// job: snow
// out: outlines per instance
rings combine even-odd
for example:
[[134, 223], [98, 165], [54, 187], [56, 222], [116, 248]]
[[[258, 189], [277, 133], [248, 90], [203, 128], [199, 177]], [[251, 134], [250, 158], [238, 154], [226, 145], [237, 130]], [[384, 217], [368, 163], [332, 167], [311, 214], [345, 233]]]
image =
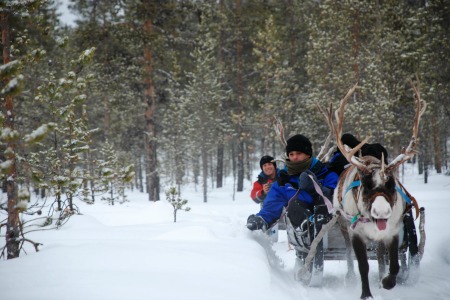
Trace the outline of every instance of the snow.
[[0, 169], [3, 170], [7, 170], [11, 168], [13, 164], [14, 163], [10, 160], [6, 160], [6, 161], [0, 163]]
[[[15, 90], [19, 86], [21, 81], [23, 81], [24, 77], [24, 76], [20, 74], [16, 77], [12, 78], [1, 91], [0, 93], [3, 95], [9, 94], [10, 93]], [[8, 111], [8, 115], [11, 115], [11, 113], [12, 112]]]
[[53, 123], [51, 122], [47, 124], [44, 124], [39, 127], [31, 133], [25, 136], [24, 138], [25, 142], [29, 143], [35, 141], [37, 141], [41, 139], [51, 130], [56, 127], [56, 123]]
[[[264, 247], [257, 240], [263, 236], [260, 232], [250, 232], [245, 226], [248, 215], [258, 212], [259, 206], [250, 201], [251, 182], [245, 182], [245, 191], [237, 194], [233, 202], [232, 184], [211, 191], [208, 195], [208, 203], [203, 203], [202, 188], [185, 187], [181, 192], [181, 197], [188, 200], [189, 212], [177, 211], [177, 222], [173, 223], [173, 208], [161, 193], [162, 200], [158, 202], [148, 202], [146, 194], [130, 191], [126, 195], [130, 201], [112, 206], [100, 201], [92, 205], [76, 202], [82, 214], [73, 216], [60, 230], [39, 231], [27, 235], [32, 240], [43, 244], [38, 253], [28, 246], [27, 255], [23, 254], [17, 259], [0, 261], [0, 299], [11, 300], [67, 300], [71, 299], [92, 300], [152, 299], [157, 300], [248, 300], [303, 299], [307, 300], [328, 299], [359, 299], [361, 291], [359, 276], [355, 286], [346, 286], [344, 279], [346, 271], [346, 261], [325, 261], [323, 287], [307, 287], [294, 280], [293, 270], [295, 253], [288, 246], [285, 231], [279, 230], [279, 241], [272, 246], [285, 266], [271, 265]], [[379, 288], [377, 269], [372, 260], [369, 278], [374, 299], [450, 299], [450, 288], [447, 281], [450, 271], [450, 236], [447, 231], [450, 225], [449, 211], [450, 205], [450, 176], [430, 174], [428, 184], [423, 184], [423, 177], [408, 170], [404, 185], [426, 210], [426, 240], [425, 253], [420, 266], [420, 279], [415, 286], [397, 286], [390, 291]]]

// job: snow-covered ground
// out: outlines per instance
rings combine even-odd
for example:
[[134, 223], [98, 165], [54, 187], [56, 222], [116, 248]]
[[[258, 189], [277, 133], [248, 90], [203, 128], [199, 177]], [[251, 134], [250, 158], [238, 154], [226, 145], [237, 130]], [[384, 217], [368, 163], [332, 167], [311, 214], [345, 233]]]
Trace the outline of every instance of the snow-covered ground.
[[[189, 212], [179, 211], [177, 221], [173, 223], [173, 209], [162, 194], [162, 201], [149, 203], [146, 195], [135, 192], [128, 192], [129, 202], [112, 206], [102, 202], [92, 205], [76, 202], [82, 214], [73, 216], [65, 226], [58, 230], [34, 232], [28, 237], [37, 242], [44, 243], [39, 252], [28, 249], [28, 255], [21, 254], [21, 258], [0, 261], [0, 300], [64, 300], [68, 299], [117, 300], [148, 299], [161, 300], [241, 300], [359, 299], [361, 291], [359, 277], [356, 286], [345, 286], [346, 261], [325, 261], [323, 287], [306, 287], [294, 280], [293, 272], [295, 253], [288, 247], [285, 231], [280, 231], [279, 240], [273, 247], [285, 266], [270, 265], [265, 249], [257, 242], [259, 233], [251, 232], [245, 227], [247, 216], [258, 211], [259, 206], [253, 203], [249, 197], [251, 185], [248, 181], [244, 192], [237, 193], [233, 202], [232, 181], [228, 180], [224, 188], [210, 191], [207, 203], [203, 203], [201, 188], [196, 192], [191, 188], [184, 188], [181, 197], [188, 200]], [[379, 288], [376, 265], [371, 265], [370, 276], [373, 299], [450, 299], [450, 287], [448, 279], [450, 275], [450, 176], [431, 174], [428, 185], [423, 184], [423, 177], [415, 174], [412, 169], [407, 172], [406, 187], [426, 209], [426, 240], [425, 253], [421, 262], [419, 282], [414, 286], [397, 286], [390, 291]]]

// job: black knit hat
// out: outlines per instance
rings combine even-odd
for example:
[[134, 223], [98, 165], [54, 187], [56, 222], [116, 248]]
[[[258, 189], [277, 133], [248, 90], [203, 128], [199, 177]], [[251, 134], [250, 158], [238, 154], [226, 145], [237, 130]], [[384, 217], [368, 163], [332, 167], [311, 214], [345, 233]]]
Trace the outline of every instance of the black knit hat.
[[[385, 163], [388, 163], [388, 153], [386, 149], [380, 144], [379, 143], [376, 143], [372, 144], [364, 144], [361, 149], [361, 155], [364, 156], [372, 156], [380, 160], [382, 159], [382, 155], [383, 155]], [[342, 143], [350, 147], [351, 148], [355, 148], [361, 142], [357, 139], [352, 134], [346, 133], [342, 135], [341, 139]]]
[[275, 169], [276, 169], [277, 165], [276, 167], [276, 162], [275, 162], [273, 157], [266, 155], [264, 156], [260, 159], [260, 167], [262, 171], [263, 169], [263, 165], [267, 163], [272, 163]]
[[362, 155], [365, 156], [371, 156], [375, 157], [380, 160], [382, 159], [382, 155], [384, 157], [384, 161], [387, 165], [388, 161], [388, 153], [386, 149], [380, 144], [379, 143], [376, 143], [372, 144], [365, 144], [361, 149]]
[[346, 145], [351, 148], [355, 148], [357, 145], [361, 143], [356, 137], [349, 133], [346, 133], [342, 135], [341, 138], [342, 143]]
[[290, 152], [295, 151], [299, 151], [311, 156], [312, 156], [312, 145], [309, 139], [301, 134], [298, 134], [291, 137], [287, 140], [286, 150], [286, 154], [289, 155]]

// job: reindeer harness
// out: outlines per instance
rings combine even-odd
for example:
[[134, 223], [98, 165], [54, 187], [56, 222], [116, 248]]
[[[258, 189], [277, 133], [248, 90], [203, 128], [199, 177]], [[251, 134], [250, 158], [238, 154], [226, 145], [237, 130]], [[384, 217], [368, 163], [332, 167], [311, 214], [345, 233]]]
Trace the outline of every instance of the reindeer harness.
[[[355, 203], [356, 201], [358, 192], [355, 188], [361, 186], [361, 182], [358, 177], [359, 177], [357, 173], [355, 176], [355, 180], [347, 188], [344, 193], [342, 193], [344, 180], [343, 179], [349, 171], [349, 170], [355, 166], [351, 166], [343, 172], [339, 181], [338, 190], [338, 199], [342, 208], [342, 204], [344, 196], [351, 190], [353, 191], [354, 195]], [[418, 204], [416, 200], [405, 188], [400, 182], [396, 181], [395, 189], [401, 196], [406, 203], [405, 212], [409, 210], [414, 206], [416, 213], [416, 220], [419, 215], [419, 208]], [[358, 221], [357, 218], [360, 218], [359, 214], [358, 214], [352, 218], [352, 224]], [[371, 200], [380, 195], [387, 196], [382, 193], [377, 193], [371, 196]]]
[[[352, 191], [355, 203], [357, 202], [359, 190], [361, 184], [358, 173], [355, 174], [354, 181], [349, 184], [347, 188], [343, 192], [344, 180], [345, 178], [350, 171], [356, 167], [352, 165], [343, 170], [345, 171], [341, 173], [337, 187], [338, 191], [338, 200], [342, 209], [342, 205], [343, 199], [348, 192]], [[406, 203], [407, 204], [404, 213], [408, 212], [414, 205], [416, 212], [416, 220], [419, 215], [419, 208], [418, 204], [416, 200], [404, 187], [400, 182], [396, 181], [395, 189], [401, 196]], [[346, 216], [350, 221], [352, 230], [354, 229], [359, 222], [365, 223], [370, 222], [370, 219], [365, 217], [359, 213], [354, 216]], [[375, 197], [380, 195], [385, 196], [384, 193], [376, 193], [371, 197], [370, 201], [372, 201]]]

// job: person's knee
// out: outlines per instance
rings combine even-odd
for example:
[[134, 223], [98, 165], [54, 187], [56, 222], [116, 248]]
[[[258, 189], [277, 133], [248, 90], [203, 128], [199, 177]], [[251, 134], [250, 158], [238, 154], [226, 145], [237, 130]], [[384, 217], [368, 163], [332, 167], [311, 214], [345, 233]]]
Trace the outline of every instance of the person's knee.
[[294, 227], [297, 227], [301, 225], [301, 223], [311, 215], [311, 211], [309, 209], [307, 204], [306, 203], [295, 200], [294, 200], [289, 203], [287, 210], [287, 216]]

